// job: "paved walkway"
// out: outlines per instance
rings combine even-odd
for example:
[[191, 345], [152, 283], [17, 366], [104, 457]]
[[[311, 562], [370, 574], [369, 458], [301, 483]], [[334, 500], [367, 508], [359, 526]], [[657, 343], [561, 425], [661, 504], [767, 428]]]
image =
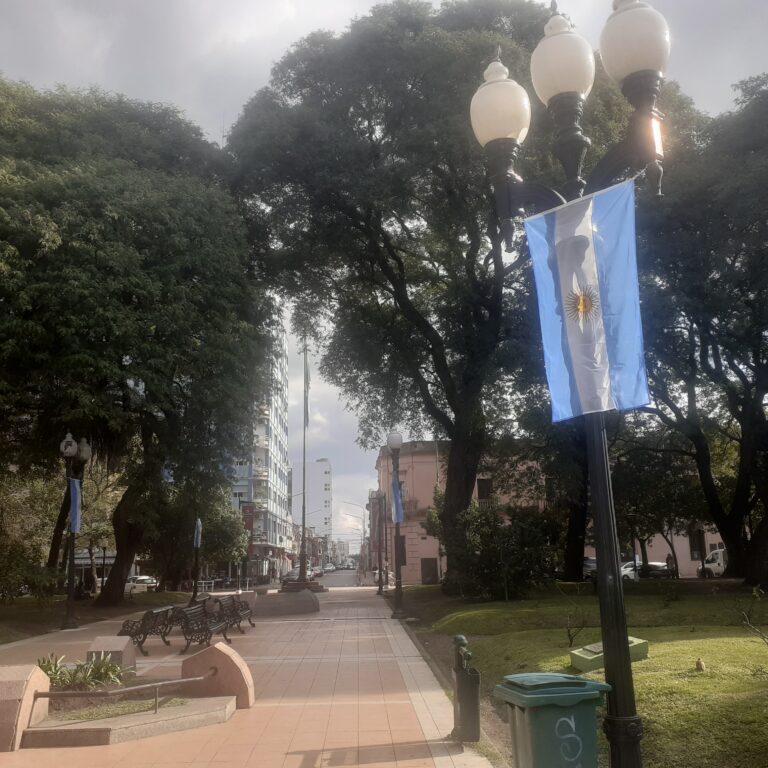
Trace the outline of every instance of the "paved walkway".
[[[389, 618], [390, 609], [372, 588], [337, 588], [321, 595], [320, 614], [259, 620], [244, 635], [234, 632], [232, 647], [244, 657], [253, 672], [257, 701], [252, 709], [237, 711], [228, 723], [104, 747], [20, 751], [0, 756], [1, 768], [90, 768], [331, 768], [339, 766], [418, 768], [490, 768], [486, 759], [445, 739], [452, 727], [452, 705], [400, 623]], [[120, 621], [106, 621], [71, 632], [56, 633], [0, 647], [0, 664], [31, 662], [51, 651], [74, 660], [83, 657], [92, 636], [115, 633]], [[180, 671], [180, 638], [173, 634], [171, 650], [154, 638], [145, 644], [151, 656], [138, 661], [139, 676], [172, 677]]]

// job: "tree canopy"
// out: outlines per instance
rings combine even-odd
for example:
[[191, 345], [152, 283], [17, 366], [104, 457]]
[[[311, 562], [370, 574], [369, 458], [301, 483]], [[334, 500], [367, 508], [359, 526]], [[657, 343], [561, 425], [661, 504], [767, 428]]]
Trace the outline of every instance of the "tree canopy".
[[[321, 368], [361, 417], [361, 440], [378, 444], [383, 431], [392, 423], [406, 424], [414, 435], [428, 430], [451, 439], [444, 516], [448, 557], [456, 564], [464, 549], [460, 533], [454, 542], [450, 534], [472, 495], [479, 461], [491, 437], [510, 415], [507, 393], [531, 332], [531, 283], [525, 259], [503, 254], [481, 150], [471, 133], [468, 107], [489, 57], [501, 46], [501, 57], [515, 79], [527, 83], [529, 56], [549, 16], [544, 8], [521, 0], [491, 0], [481, 3], [453, 2], [436, 11], [427, 3], [397, 2], [375, 8], [370, 15], [354, 21], [345, 34], [316, 33], [297, 43], [275, 67], [270, 86], [255, 94], [229, 136], [228, 148], [234, 157], [236, 189], [245, 201], [263, 267], [296, 299], [298, 325], [309, 330], [322, 350]], [[602, 76], [595, 89], [588, 125], [598, 147], [606, 143], [627, 114], [620, 95]], [[550, 128], [541, 109], [534, 118], [542, 126], [525, 153], [523, 173], [554, 180], [553, 160], [545, 148]]]
[[90, 439], [96, 458], [125, 473], [126, 490], [115, 510], [114, 523], [118, 555], [105, 599], [122, 599], [122, 582], [136, 552], [152, 534], [163, 508], [164, 484], [216, 487], [226, 479], [226, 469], [250, 439], [252, 407], [263, 391], [259, 364], [268, 342], [272, 304], [254, 275], [244, 221], [226, 185], [226, 158], [174, 110], [95, 92], [38, 93], [26, 86], [0, 82], [5, 119], [0, 126], [0, 144], [5, 146], [0, 202], [0, 411], [5, 458], [21, 466], [52, 464], [58, 457], [58, 443], [65, 430]]

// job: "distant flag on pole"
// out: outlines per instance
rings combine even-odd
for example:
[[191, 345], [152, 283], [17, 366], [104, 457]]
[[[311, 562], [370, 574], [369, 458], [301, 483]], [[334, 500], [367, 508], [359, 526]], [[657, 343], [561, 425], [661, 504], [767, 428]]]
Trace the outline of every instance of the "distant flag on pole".
[[199, 549], [201, 547], [202, 529], [202, 523], [199, 517], [196, 521], [194, 533], [194, 541], [193, 545], [195, 549]]
[[585, 414], [613, 410], [627, 410], [642, 407], [650, 402], [645, 369], [636, 262], [634, 181], [630, 180], [525, 220], [536, 285], [547, 377], [552, 401], [552, 421], [557, 422]]
[[310, 372], [308, 362], [307, 348], [306, 339], [304, 339], [304, 344], [303, 348], [304, 354], [304, 426], [305, 428], [309, 426], [309, 400], [310, 378]]
[[82, 502], [81, 489], [81, 479], [69, 478], [70, 502], [70, 530], [74, 533], [78, 533], [80, 529]]
[[392, 519], [394, 523], [402, 523], [404, 520], [404, 512], [401, 494], [401, 489], [399, 479], [397, 476], [393, 476], [392, 481]]

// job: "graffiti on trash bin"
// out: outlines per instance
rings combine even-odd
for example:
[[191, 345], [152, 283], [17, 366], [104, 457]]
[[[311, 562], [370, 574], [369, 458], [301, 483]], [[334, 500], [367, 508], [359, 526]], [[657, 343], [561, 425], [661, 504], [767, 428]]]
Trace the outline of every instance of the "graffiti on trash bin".
[[560, 742], [560, 753], [565, 762], [572, 768], [581, 768], [581, 763], [575, 763], [580, 759], [583, 749], [583, 742], [576, 732], [575, 719], [574, 715], [569, 717], [562, 717], [557, 720], [555, 724], [555, 734]]

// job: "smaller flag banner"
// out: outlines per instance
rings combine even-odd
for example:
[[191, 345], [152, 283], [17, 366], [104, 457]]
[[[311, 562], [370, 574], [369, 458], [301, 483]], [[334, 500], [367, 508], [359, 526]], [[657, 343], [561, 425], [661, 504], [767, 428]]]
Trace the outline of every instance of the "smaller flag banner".
[[647, 405], [650, 401], [645, 370], [636, 260], [634, 181], [630, 180], [525, 220], [526, 229], [536, 286], [547, 378], [552, 402], [552, 421], [557, 422], [585, 414], [613, 410], [629, 410]]
[[394, 523], [402, 523], [404, 520], [404, 512], [401, 494], [401, 490], [399, 478], [393, 475], [392, 482], [392, 519]]
[[194, 533], [194, 548], [199, 549], [201, 545], [202, 531], [202, 523], [199, 517], [196, 521]]
[[81, 485], [81, 479], [69, 478], [70, 502], [70, 530], [74, 533], [78, 533], [80, 529], [82, 504]]

